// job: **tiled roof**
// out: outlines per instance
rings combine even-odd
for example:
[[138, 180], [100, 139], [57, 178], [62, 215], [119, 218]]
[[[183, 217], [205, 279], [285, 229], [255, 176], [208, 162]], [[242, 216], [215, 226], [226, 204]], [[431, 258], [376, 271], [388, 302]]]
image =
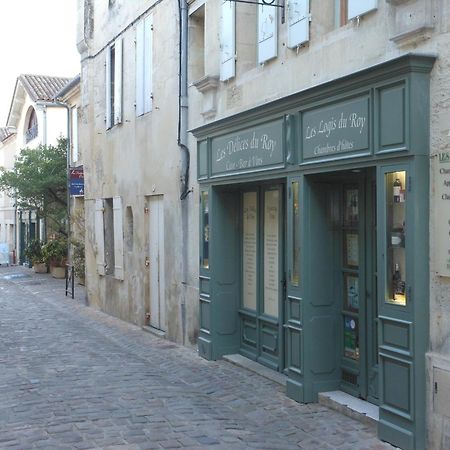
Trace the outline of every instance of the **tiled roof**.
[[33, 101], [41, 100], [48, 101], [52, 100], [54, 96], [72, 79], [68, 78], [47, 76], [38, 75], [22, 74], [18, 78], [24, 86]]
[[2, 142], [8, 138], [10, 136], [14, 134], [11, 130], [5, 127], [0, 127], [0, 142]]

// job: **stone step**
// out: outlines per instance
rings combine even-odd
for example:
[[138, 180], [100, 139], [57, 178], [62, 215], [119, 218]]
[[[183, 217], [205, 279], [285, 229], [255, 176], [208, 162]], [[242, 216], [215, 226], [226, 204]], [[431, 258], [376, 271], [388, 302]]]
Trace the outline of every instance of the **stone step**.
[[377, 428], [379, 419], [379, 408], [375, 405], [366, 401], [359, 399], [341, 391], [331, 391], [319, 393], [319, 403], [356, 420], [369, 425], [375, 429]]

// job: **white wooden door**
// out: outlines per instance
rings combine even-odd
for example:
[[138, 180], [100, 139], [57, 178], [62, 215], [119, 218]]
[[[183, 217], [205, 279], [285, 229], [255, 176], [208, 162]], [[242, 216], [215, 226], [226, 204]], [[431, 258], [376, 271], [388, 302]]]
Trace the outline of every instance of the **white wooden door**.
[[164, 264], [164, 220], [163, 199], [163, 195], [158, 195], [149, 197], [149, 252], [150, 270], [149, 272], [150, 280], [149, 284], [150, 288], [150, 326], [165, 331], [166, 329], [165, 298], [164, 293], [165, 289]]

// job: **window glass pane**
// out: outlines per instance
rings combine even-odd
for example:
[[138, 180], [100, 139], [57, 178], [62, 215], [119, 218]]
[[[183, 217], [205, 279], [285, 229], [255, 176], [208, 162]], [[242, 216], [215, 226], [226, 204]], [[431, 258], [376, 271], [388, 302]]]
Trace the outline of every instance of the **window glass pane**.
[[359, 332], [358, 319], [354, 317], [350, 316], [344, 316], [344, 356], [351, 359], [359, 360], [360, 351], [359, 348]]
[[299, 183], [300, 182], [296, 181], [291, 183], [292, 195], [292, 260], [291, 281], [290, 279], [291, 284], [295, 286], [299, 286], [300, 278], [300, 222], [299, 199]]
[[243, 238], [242, 242], [243, 248], [243, 306], [256, 311], [257, 287], [257, 272], [256, 274], [257, 261], [257, 192], [245, 192], [243, 195]]
[[405, 253], [406, 213], [406, 171], [399, 171], [386, 174], [386, 228], [387, 234], [386, 238], [387, 242], [386, 289], [386, 302], [398, 305], [405, 306], [407, 301], [406, 294], [406, 257]]
[[279, 282], [279, 191], [275, 189], [273, 190], [267, 190], [264, 195], [264, 287], [264, 313], [278, 318]]
[[209, 211], [208, 196], [208, 192], [203, 191], [201, 195], [202, 224], [202, 257], [201, 266], [206, 269], [209, 269]]

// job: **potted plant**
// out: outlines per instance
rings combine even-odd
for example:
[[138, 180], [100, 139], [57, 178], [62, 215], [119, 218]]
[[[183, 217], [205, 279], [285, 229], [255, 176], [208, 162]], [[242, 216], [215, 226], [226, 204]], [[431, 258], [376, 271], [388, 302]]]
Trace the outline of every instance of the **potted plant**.
[[67, 241], [64, 237], [60, 237], [49, 241], [42, 246], [42, 252], [44, 256], [45, 261], [50, 267], [50, 272], [54, 278], [65, 278], [65, 267], [67, 259], [67, 251], [68, 253]]
[[42, 250], [42, 245], [40, 239], [32, 239], [28, 244], [24, 252], [25, 256], [31, 263], [35, 272], [38, 273], [47, 273], [47, 267], [44, 256]]

